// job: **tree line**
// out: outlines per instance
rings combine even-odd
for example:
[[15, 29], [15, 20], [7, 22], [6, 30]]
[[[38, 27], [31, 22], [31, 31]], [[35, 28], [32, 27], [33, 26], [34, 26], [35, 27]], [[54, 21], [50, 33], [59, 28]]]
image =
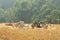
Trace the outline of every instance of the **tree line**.
[[60, 0], [16, 0], [14, 3], [13, 7], [5, 9], [4, 8], [0, 8], [0, 22], [10, 22], [8, 21], [12, 20], [16, 22], [21, 20], [27, 22], [25, 23], [30, 23], [34, 21], [37, 22], [45, 22], [57, 24], [57, 23], [60, 24]]

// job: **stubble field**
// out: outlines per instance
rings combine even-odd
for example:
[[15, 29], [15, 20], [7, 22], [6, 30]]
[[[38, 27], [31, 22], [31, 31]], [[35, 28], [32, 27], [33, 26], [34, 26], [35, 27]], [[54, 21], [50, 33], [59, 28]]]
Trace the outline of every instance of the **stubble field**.
[[10, 28], [7, 26], [6, 26], [2, 23], [0, 23], [0, 40], [60, 40], [60, 24], [53, 24], [54, 27], [52, 28], [45, 29], [41, 28], [37, 28], [33, 29], [29, 28]]

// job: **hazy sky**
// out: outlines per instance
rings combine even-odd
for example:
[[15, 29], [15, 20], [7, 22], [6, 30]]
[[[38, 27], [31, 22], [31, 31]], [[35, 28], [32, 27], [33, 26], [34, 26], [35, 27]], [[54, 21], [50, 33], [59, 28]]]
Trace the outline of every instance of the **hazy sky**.
[[12, 7], [15, 0], [0, 0], [0, 4], [2, 8], [8, 8]]

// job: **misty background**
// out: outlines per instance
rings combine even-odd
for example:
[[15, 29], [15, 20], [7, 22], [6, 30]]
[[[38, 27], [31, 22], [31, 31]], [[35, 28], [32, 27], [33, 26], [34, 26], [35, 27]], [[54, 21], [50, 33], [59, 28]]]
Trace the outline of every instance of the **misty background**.
[[0, 0], [0, 22], [10, 22], [12, 20], [16, 22], [21, 20], [27, 22], [25, 23], [30, 23], [34, 21], [38, 22], [42, 22], [55, 23], [53, 24], [57, 23], [55, 24], [60, 24], [60, 0]]

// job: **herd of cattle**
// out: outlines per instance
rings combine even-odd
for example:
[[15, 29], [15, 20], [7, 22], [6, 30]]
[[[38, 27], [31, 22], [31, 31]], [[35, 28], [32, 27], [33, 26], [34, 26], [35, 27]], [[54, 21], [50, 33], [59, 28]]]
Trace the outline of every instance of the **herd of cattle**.
[[[11, 22], [4, 25], [8, 26], [17, 27], [19, 28], [30, 27], [33, 29], [36, 27], [37, 28], [43, 28], [47, 29], [49, 26], [47, 22], [38, 22], [40, 23], [36, 22], [33, 22], [29, 24], [25, 24], [24, 21], [20, 21], [16, 23], [15, 24], [12, 20]], [[51, 26], [51, 25], [50, 24], [50, 26]]]

